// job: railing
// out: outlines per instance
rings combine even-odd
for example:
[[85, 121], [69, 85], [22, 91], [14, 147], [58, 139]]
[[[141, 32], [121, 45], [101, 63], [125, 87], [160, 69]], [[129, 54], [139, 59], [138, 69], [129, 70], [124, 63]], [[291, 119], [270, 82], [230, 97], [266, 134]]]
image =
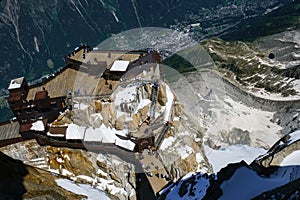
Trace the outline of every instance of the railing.
[[162, 132], [158, 137], [154, 144], [156, 149], [160, 149], [159, 148], [165, 136], [168, 132], [170, 128], [170, 124], [166, 124], [166, 125], [162, 131]]

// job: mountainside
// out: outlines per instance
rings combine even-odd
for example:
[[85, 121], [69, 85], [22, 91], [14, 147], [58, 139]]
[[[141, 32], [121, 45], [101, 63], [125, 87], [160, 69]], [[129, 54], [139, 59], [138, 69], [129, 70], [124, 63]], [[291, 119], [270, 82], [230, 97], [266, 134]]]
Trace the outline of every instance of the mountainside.
[[85, 196], [75, 194], [68, 191], [56, 185], [55, 180], [59, 178], [55, 176], [49, 172], [31, 167], [22, 163], [20, 160], [15, 160], [9, 157], [1, 152], [0, 155], [1, 168], [0, 177], [1, 177], [0, 184], [0, 198], [3, 199], [66, 199], [70, 198], [75, 199], [81, 199]]
[[247, 41], [254, 40], [259, 37], [275, 34], [281, 32], [288, 30], [295, 30], [300, 28], [300, 5], [299, 1], [293, 1], [293, 3], [282, 7], [276, 6], [264, 12], [265, 15], [256, 17], [254, 20], [250, 18], [244, 20], [240, 23], [234, 27], [230, 28], [219, 35], [222, 39], [227, 40], [245, 40]]
[[183, 2], [176, 0], [168, 0], [167, 2], [158, 0], [152, 1], [142, 1], [93, 0], [89, 1], [75, 0], [54, 1], [48, 2], [40, 0], [34, 1], [3, 0], [0, 4], [1, 51], [2, 55], [0, 59], [1, 67], [0, 73], [2, 77], [0, 84], [4, 89], [10, 78], [18, 76], [25, 76], [30, 81], [34, 80], [42, 75], [51, 74], [56, 69], [64, 65], [63, 57], [81, 43], [95, 46], [106, 38], [116, 33], [133, 28], [150, 26], [159, 27], [168, 27], [173, 24], [184, 24], [188, 23], [199, 22], [207, 36], [220, 33], [220, 28], [222, 30], [235, 25], [245, 18], [254, 18], [262, 15], [268, 10], [276, 8], [292, 2], [291, 0], [279, 1], [280, 0], [264, 1], [223, 1], [219, 0], [213, 1], [199, 1], [191, 0]]
[[[177, 182], [167, 187], [161, 191], [159, 199], [230, 199], [234, 200], [243, 197], [243, 199], [298, 199], [300, 190], [299, 159], [299, 148], [295, 148], [295, 145], [299, 145], [300, 132], [298, 131], [286, 136], [279, 141], [285, 140], [286, 142], [284, 148], [277, 151], [271, 150], [277, 147], [277, 143], [272, 147], [269, 152], [259, 158], [249, 165], [243, 161], [239, 163], [230, 164], [223, 168], [216, 174], [209, 175], [198, 173], [190, 173], [183, 177]], [[279, 163], [271, 167], [259, 162], [262, 157], [277, 157], [278, 152], [289, 152]]]
[[298, 99], [300, 90], [300, 73], [299, 69], [300, 61], [300, 39], [299, 30], [292, 31], [286, 31], [281, 33], [260, 38], [252, 42], [232, 41], [226, 41], [218, 39], [210, 39], [202, 43], [212, 57], [223, 76], [238, 83], [240, 87], [244, 87], [253, 94], [266, 98], [275, 99], [284, 99], [284, 97], [288, 97], [291, 99]]
[[[0, 198], [44, 199], [99, 199], [154, 200], [155, 191], [160, 191], [158, 199], [231, 199], [300, 199], [300, 193], [300, 34], [300, 3], [296, 0], [166, 0], [56, 0], [52, 1], [38, 0], [0, 0], [0, 76], [0, 122], [13, 117], [6, 101], [8, 83], [12, 79], [23, 75], [30, 84], [43, 81], [52, 76], [62, 74], [61, 67], [65, 66], [65, 56], [69, 53], [80, 60], [86, 60], [81, 69], [92, 72], [93, 63], [102, 64], [97, 57], [88, 57], [94, 52], [112, 48], [127, 50], [143, 48], [158, 49], [165, 60], [150, 69], [147, 62], [136, 63], [140, 76], [134, 75], [131, 82], [126, 82], [126, 76], [122, 76], [118, 89], [102, 99], [97, 99], [96, 91], [112, 90], [115, 84], [98, 72], [93, 75], [81, 73], [76, 74], [74, 84], [66, 74], [72, 74], [74, 69], [67, 71], [58, 79], [51, 79], [53, 84], [36, 86], [37, 91], [50, 88], [65, 95], [68, 87], [73, 87], [71, 110], [67, 109], [52, 123], [48, 122], [44, 129], [44, 136], [56, 140], [57, 144], [65, 142], [73, 143], [86, 140], [91, 146], [104, 141], [127, 150], [132, 148], [131, 142], [122, 143], [124, 138], [136, 139], [139, 134], [159, 135], [156, 148], [145, 147], [130, 158], [112, 150], [97, 151], [41, 146], [34, 140], [25, 141], [0, 148]], [[52, 135], [49, 127], [63, 128], [68, 124], [72, 127], [68, 131], [69, 140], [60, 138], [62, 134]], [[144, 29], [138, 33], [130, 31], [119, 35], [122, 31], [147, 26], [171, 28], [170, 32], [158, 30]], [[108, 53], [101, 57], [107, 65], [102, 69], [108, 72], [112, 54]], [[89, 44], [92, 53], [88, 54], [85, 46], [77, 57], [74, 48]], [[166, 72], [165, 82], [154, 81], [156, 75], [160, 73], [160, 65], [162, 74]], [[147, 75], [152, 74], [149, 83], [140, 85]], [[92, 90], [93, 98], [86, 98], [89, 94], [86, 89]], [[155, 119], [153, 124], [147, 119], [151, 115]], [[115, 57], [126, 62], [129, 57]], [[176, 69], [175, 75], [167, 72]], [[100, 77], [100, 84], [94, 82]], [[67, 83], [63, 89], [61, 82]], [[24, 106], [24, 111], [31, 117]], [[141, 58], [142, 53], [135, 56]], [[158, 83], [159, 89], [154, 90]]]
[[[290, 21], [294, 25], [299, 18], [297, 2], [291, 0], [253, 1], [218, 0], [212, 1], [203, 1], [189, 0], [184, 2], [176, 0], [160, 1], [162, 0], [149, 1], [139, 0], [141, 1], [95, 0], [86, 1], [80, 0], [68, 0], [47, 2], [42, 0], [34, 1], [4, 0], [0, 2], [0, 35], [1, 43], [0, 74], [2, 78], [0, 82], [0, 95], [1, 121], [9, 119], [13, 116], [5, 103], [5, 98], [7, 94], [7, 85], [12, 78], [24, 76], [30, 82], [43, 80], [65, 65], [64, 57], [82, 43], [93, 47], [113, 35], [129, 29], [151, 26], [175, 29], [181, 31], [189, 30], [189, 35], [197, 40], [220, 35], [229, 39], [236, 39], [234, 31], [241, 30], [239, 26], [254, 27], [250, 24], [258, 22], [266, 16], [271, 21], [273, 33], [283, 30], [275, 27], [276, 23], [273, 18], [284, 13], [284, 17], [290, 14], [294, 16]], [[185, 66], [180, 66], [182, 71], [188, 71]], [[298, 26], [283, 26], [279, 27], [294, 28]], [[252, 38], [252, 34], [243, 39]], [[195, 23], [195, 27], [190, 26]], [[260, 34], [254, 37], [264, 35]]]

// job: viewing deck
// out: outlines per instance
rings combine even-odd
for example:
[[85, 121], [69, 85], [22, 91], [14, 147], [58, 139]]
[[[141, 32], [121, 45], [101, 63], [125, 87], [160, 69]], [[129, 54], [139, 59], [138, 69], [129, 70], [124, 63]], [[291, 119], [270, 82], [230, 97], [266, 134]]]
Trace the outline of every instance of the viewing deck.
[[78, 96], [93, 95], [106, 95], [111, 93], [118, 84], [118, 81], [108, 80], [107, 81], [100, 77], [94, 75], [90, 75], [89, 73], [78, 70], [71, 68], [67, 68], [50, 80], [41, 84], [34, 86], [30, 87], [27, 98], [28, 101], [34, 99], [36, 92], [44, 89], [48, 91], [50, 98], [62, 97], [67, 95], [68, 91], [75, 92]]
[[101, 63], [105, 63], [107, 68], [109, 69], [115, 60], [126, 60], [130, 61], [130, 63], [135, 61], [139, 59], [141, 55], [142, 57], [146, 53], [141, 52], [137, 52], [117, 51], [99, 51], [101, 50], [86, 51], [88, 50], [83, 48], [76, 52], [70, 55], [70, 59], [83, 63], [94, 65], [97, 65]]
[[14, 143], [24, 141], [19, 133], [20, 124], [16, 121], [5, 121], [7, 122], [2, 122], [0, 125], [0, 147], [1, 147], [12, 144]]
[[154, 154], [150, 151], [144, 151], [142, 155], [143, 158], [139, 160], [146, 174], [146, 176], [150, 184], [152, 189], [155, 194], [165, 187], [169, 182], [168, 177], [170, 176], [169, 175], [160, 159], [159, 155], [155, 153]]
[[8, 121], [6, 122], [1, 123], [0, 128], [0, 140], [16, 138], [21, 137], [19, 133], [19, 130], [20, 126], [18, 122], [16, 121], [11, 121], [13, 122]]

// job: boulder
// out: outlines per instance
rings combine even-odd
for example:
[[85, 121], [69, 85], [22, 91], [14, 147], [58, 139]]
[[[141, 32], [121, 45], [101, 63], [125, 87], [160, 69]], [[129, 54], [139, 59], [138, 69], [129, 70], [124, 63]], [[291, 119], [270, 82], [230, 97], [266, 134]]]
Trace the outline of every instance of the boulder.
[[152, 91], [151, 86], [150, 84], [145, 84], [144, 86], [144, 90], [146, 94], [147, 92], [147, 97], [144, 98], [150, 98], [151, 94]]
[[149, 106], [148, 104], [147, 106], [145, 106], [141, 109], [139, 111], [141, 119], [144, 120], [147, 118], [147, 115], [150, 107]]
[[136, 131], [140, 122], [140, 115], [141, 114], [137, 113], [133, 115], [133, 120], [129, 122], [128, 127], [130, 131]]
[[103, 118], [103, 122], [105, 125], [105, 126], [109, 127], [109, 125], [110, 119], [109, 121], [110, 112], [109, 105], [108, 107], [106, 103], [105, 105], [103, 105], [102, 109], [101, 114]]
[[157, 99], [159, 104], [162, 106], [165, 106], [167, 101], [166, 90], [165, 86], [163, 85], [159, 85], [158, 90], [158, 99]]
[[110, 117], [109, 115], [110, 123], [113, 125], [115, 125], [116, 121], [117, 112], [115, 106], [115, 105], [113, 102], [108, 105], [110, 105], [109, 110], [109, 111]]
[[116, 119], [115, 128], [118, 130], [123, 130], [124, 129], [125, 119], [125, 115], [120, 116], [117, 120]]
[[90, 116], [89, 121], [91, 126], [94, 128], [99, 128], [102, 124], [102, 119], [103, 119], [101, 115], [101, 113], [96, 113], [91, 115]]
[[94, 102], [94, 108], [95, 112], [101, 112], [102, 110], [102, 102], [98, 100]]

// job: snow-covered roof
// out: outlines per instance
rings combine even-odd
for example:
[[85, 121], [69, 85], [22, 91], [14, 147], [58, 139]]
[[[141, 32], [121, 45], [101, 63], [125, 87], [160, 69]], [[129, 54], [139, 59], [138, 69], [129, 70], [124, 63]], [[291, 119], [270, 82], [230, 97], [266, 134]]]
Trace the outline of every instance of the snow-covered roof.
[[123, 140], [119, 138], [117, 138], [115, 144], [120, 147], [124, 148], [128, 150], [133, 151], [136, 145], [136, 144], [129, 140]]
[[8, 90], [12, 89], [16, 89], [20, 88], [24, 80], [24, 77], [22, 77], [15, 79], [11, 80], [10, 84], [8, 88]]
[[88, 142], [90, 141], [101, 142], [103, 138], [102, 135], [103, 135], [101, 131], [96, 129], [94, 129], [91, 127], [89, 127], [86, 131], [86, 133], [84, 137], [84, 141], [88, 141]]
[[120, 135], [125, 136], [126, 131], [119, 131], [115, 129], [111, 129], [110, 127], [106, 127], [103, 123], [99, 128], [95, 128], [89, 127], [88, 128], [74, 124], [70, 124], [67, 129], [66, 134], [66, 139], [82, 139], [86, 142], [96, 142], [109, 143], [114, 144], [120, 147], [124, 148], [128, 150], [133, 151], [136, 145], [132, 141], [128, 140], [123, 140], [119, 138], [116, 134]]
[[115, 143], [116, 139], [118, 138], [115, 134], [113, 130], [111, 128], [107, 127], [103, 124], [102, 124], [100, 128], [95, 128], [95, 129], [91, 127], [87, 128], [86, 131], [84, 139], [84, 141], [93, 141], [107, 143]]
[[130, 62], [131, 61], [123, 60], [118, 60], [114, 61], [114, 62], [112, 66], [110, 69], [110, 71], [119, 71], [124, 72], [126, 71], [128, 66]]
[[37, 121], [33, 123], [32, 124], [32, 128], [31, 126], [30, 130], [39, 131], [44, 131], [45, 129], [43, 121], [39, 120]]
[[67, 129], [66, 132], [66, 137], [67, 141], [69, 139], [81, 139], [79, 140], [83, 139], [84, 134], [85, 130], [85, 127], [79, 126], [75, 124], [70, 124]]

